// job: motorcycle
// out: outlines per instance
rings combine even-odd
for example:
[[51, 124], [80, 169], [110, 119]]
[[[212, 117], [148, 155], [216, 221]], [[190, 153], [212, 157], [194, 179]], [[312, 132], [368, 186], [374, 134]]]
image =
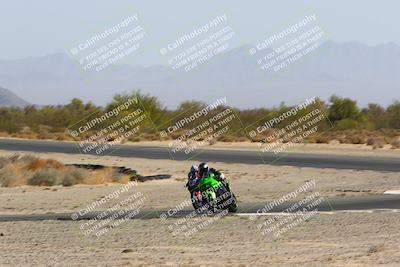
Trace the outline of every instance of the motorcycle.
[[232, 192], [229, 182], [225, 179], [222, 179], [222, 181], [217, 180], [214, 174], [212, 172], [209, 177], [203, 178], [197, 186], [191, 188], [191, 198], [193, 206], [195, 210], [206, 209], [212, 212], [216, 212], [218, 210], [224, 210], [228, 209], [229, 212], [236, 212], [238, 208], [238, 203], [236, 197]]

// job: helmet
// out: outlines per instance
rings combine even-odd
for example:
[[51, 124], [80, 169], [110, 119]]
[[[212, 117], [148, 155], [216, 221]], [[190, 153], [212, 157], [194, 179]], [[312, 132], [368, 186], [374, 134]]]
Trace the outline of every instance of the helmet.
[[207, 164], [208, 163], [204, 163], [204, 162], [200, 164], [199, 167], [199, 171], [200, 177], [202, 177], [209, 172], [209, 168]]
[[199, 167], [196, 165], [192, 165], [190, 169], [190, 172], [198, 172], [199, 171]]

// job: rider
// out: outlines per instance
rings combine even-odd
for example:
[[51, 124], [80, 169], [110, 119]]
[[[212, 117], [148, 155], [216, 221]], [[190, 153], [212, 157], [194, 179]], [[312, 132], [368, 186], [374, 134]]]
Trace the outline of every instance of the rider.
[[204, 163], [204, 162], [199, 165], [199, 174], [200, 178], [206, 178], [210, 176], [210, 174], [214, 174], [216, 180], [222, 182], [224, 185], [226, 180], [223, 173], [213, 168], [209, 168], [207, 163]]
[[195, 188], [200, 184], [201, 178], [199, 174], [199, 168], [197, 165], [193, 165], [190, 170], [188, 174], [188, 181], [186, 185], [189, 191], [191, 191]]
[[223, 183], [225, 185], [227, 185], [225, 178], [223, 173], [213, 168], [209, 168], [207, 164], [207, 163], [202, 162], [199, 166], [193, 165], [190, 170], [188, 174], [188, 181], [186, 185], [186, 186], [190, 192], [198, 186], [199, 186], [203, 178], [208, 178], [212, 174], [213, 174], [216, 180]]

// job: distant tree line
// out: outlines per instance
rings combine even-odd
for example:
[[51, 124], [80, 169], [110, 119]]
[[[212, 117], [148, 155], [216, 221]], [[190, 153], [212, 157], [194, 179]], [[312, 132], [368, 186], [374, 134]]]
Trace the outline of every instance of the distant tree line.
[[[86, 103], [78, 99], [73, 99], [70, 103], [65, 105], [47, 106], [40, 108], [33, 106], [22, 108], [0, 108], [0, 131], [5, 135], [24, 137], [30, 138], [32, 134], [39, 138], [59, 139], [63, 140], [68, 139], [68, 128], [85, 118], [109, 111], [130, 98], [138, 96], [152, 123], [147, 125], [148, 132], [156, 134], [158, 129], [168, 122], [172, 123], [183, 115], [205, 107], [206, 103], [198, 101], [184, 101], [175, 110], [171, 110], [162, 105], [158, 98], [138, 91], [127, 94], [115, 95], [111, 102], [104, 107], [97, 106], [90, 102]], [[386, 107], [372, 103], [361, 109], [354, 100], [333, 95], [327, 102], [317, 100], [334, 127], [329, 127], [329, 132], [349, 130], [364, 130], [369, 131], [389, 129], [400, 129], [400, 102], [396, 101]], [[238, 122], [232, 127], [239, 129], [255, 123], [262, 118], [271, 118], [293, 108], [282, 103], [280, 106], [271, 108], [233, 109], [244, 125]]]

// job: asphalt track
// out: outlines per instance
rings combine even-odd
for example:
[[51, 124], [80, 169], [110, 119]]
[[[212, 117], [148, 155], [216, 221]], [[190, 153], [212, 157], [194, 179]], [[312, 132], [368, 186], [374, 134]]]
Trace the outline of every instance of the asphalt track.
[[[357, 197], [347, 198], [337, 198], [324, 200], [316, 207], [319, 212], [356, 211], [376, 210], [377, 211], [387, 210], [394, 211], [400, 211], [400, 195], [384, 195], [380, 196]], [[72, 221], [72, 215], [77, 214], [78, 210], [74, 213], [51, 213], [43, 214], [21, 215], [0, 215], [0, 222], [19, 221], [38, 221], [49, 220]], [[194, 210], [189, 208], [178, 211], [171, 207], [172, 208], [161, 210], [141, 210], [140, 213], [129, 219], [153, 219], [162, 217], [166, 219], [171, 218], [182, 218], [190, 214]], [[239, 203], [240, 207], [236, 214], [247, 215], [262, 213], [262, 215], [273, 214], [277, 212], [281, 212], [293, 206], [295, 202], [286, 202], [283, 204], [276, 206], [264, 214], [262, 210], [269, 202], [265, 203]], [[78, 220], [90, 220], [104, 211], [99, 211], [86, 214], [83, 216], [78, 216]], [[291, 212], [295, 212], [302, 209], [302, 208], [290, 210]], [[236, 215], [233, 213], [229, 215]], [[125, 213], [128, 214], [129, 210]], [[108, 218], [107, 215], [104, 219]]]
[[[370, 157], [334, 155], [307, 154], [295, 153], [280, 154], [277, 156], [272, 153], [261, 153], [257, 151], [217, 150], [199, 150], [188, 155], [183, 152], [172, 153], [168, 148], [161, 147], [118, 145], [109, 150], [110, 153], [105, 155], [124, 157], [132, 157], [152, 159], [166, 159], [183, 160], [190, 159], [199, 161], [252, 164], [268, 164], [280, 166], [310, 167], [317, 168], [351, 169], [356, 170], [388, 171], [395, 172], [400, 171], [400, 158], [378, 157]], [[0, 139], [0, 150], [35, 152], [39, 152], [44, 153], [48, 152], [72, 154], [82, 154], [76, 143], [51, 141], [40, 141], [9, 139]], [[86, 154], [96, 155], [95, 151]]]
[[[362, 157], [290, 153], [277, 157], [269, 153], [260, 154], [255, 151], [217, 150], [201, 150], [195, 155], [190, 155], [191, 159], [201, 161], [252, 164], [266, 164], [302, 167], [325, 168], [382, 171], [392, 171], [396, 172], [400, 171], [400, 158], [372, 157]], [[324, 200], [317, 208], [321, 212], [340, 211], [387, 210], [400, 210], [400, 195], [383, 195], [381, 196], [373, 196], [354, 198], [345, 198]], [[0, 150], [35, 152], [42, 153], [51, 152], [55, 153], [78, 154], [82, 154], [75, 143], [50, 141], [39, 141], [8, 139], [0, 139]], [[142, 146], [133, 146], [123, 145], [121, 146], [116, 146], [113, 152], [107, 155], [126, 157], [134, 157], [152, 159], [167, 159], [184, 160], [189, 158], [183, 153], [179, 153], [173, 154], [166, 148]], [[19, 215], [0, 215], [0, 221], [26, 221], [49, 220], [71, 220], [71, 213], [66, 213], [54, 214], [51, 213], [47, 214]], [[133, 217], [133, 219], [143, 219], [160, 218], [162, 214], [171, 214], [167, 216], [178, 218], [183, 217], [192, 212], [192, 209], [185, 209], [173, 214], [170, 209], [164, 210], [142, 210], [138, 215]], [[253, 214], [262, 209], [268, 203], [240, 203], [239, 214]], [[295, 204], [288, 202], [267, 211], [271, 213], [281, 212]], [[86, 214], [78, 219], [88, 220], [95, 217], [103, 211]], [[96, 155], [95, 151], [91, 154]]]

